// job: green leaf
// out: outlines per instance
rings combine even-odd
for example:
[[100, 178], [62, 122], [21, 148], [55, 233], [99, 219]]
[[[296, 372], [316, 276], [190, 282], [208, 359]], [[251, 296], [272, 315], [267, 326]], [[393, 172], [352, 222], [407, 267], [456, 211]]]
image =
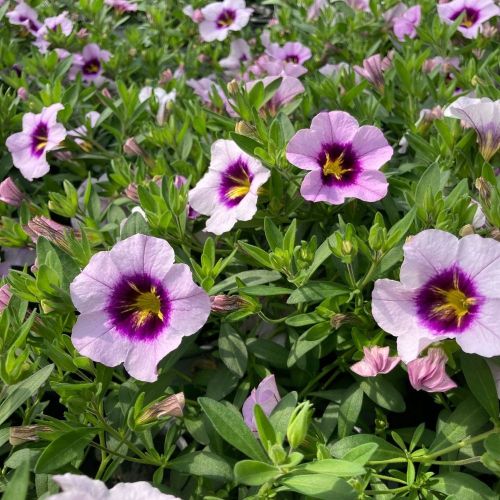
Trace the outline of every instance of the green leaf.
[[271, 262], [268, 253], [260, 248], [239, 240], [237, 244], [242, 252], [250, 257], [254, 260], [259, 264], [272, 269]]
[[346, 459], [350, 451], [357, 447], [368, 443], [378, 445], [377, 449], [372, 455], [371, 460], [378, 461], [383, 461], [398, 458], [404, 458], [404, 452], [398, 448], [377, 436], [369, 434], [358, 434], [349, 436], [338, 441], [328, 448], [334, 457]]
[[311, 327], [298, 338], [293, 345], [288, 357], [287, 364], [288, 368], [292, 366], [303, 356], [322, 342], [330, 333], [332, 328], [329, 321], [324, 321], [326, 322], [319, 323]]
[[248, 295], [255, 296], [266, 296], [287, 295], [291, 294], [294, 290], [288, 288], [275, 286], [261, 285], [256, 285], [258, 286], [246, 287], [240, 288], [240, 292]]
[[366, 470], [361, 465], [341, 459], [325, 459], [310, 463], [304, 466], [304, 469], [309, 472], [329, 474], [339, 477], [347, 477], [347, 478], [364, 474]]
[[433, 197], [440, 189], [441, 175], [438, 163], [432, 163], [426, 170], [422, 175], [417, 185], [415, 195], [415, 203], [417, 207], [423, 207], [427, 195], [429, 194]]
[[235, 132], [230, 132], [231, 137], [242, 150], [249, 154], [253, 156], [256, 148], [262, 147], [262, 144], [251, 138], [243, 135], [238, 134]]
[[263, 360], [270, 365], [279, 368], [287, 368], [288, 351], [287, 349], [273, 341], [261, 338], [251, 338], [246, 341], [247, 348], [258, 360]]
[[272, 412], [270, 416], [270, 421], [277, 434], [278, 432], [283, 438], [286, 434], [287, 429], [290, 418], [293, 412], [298, 400], [297, 392], [292, 391], [280, 400]]
[[214, 400], [202, 396], [198, 401], [203, 410], [220, 436], [238, 450], [249, 457], [259, 461], [267, 461], [267, 457], [262, 448], [244, 422], [242, 417], [238, 410], [231, 405], [225, 405]]
[[273, 427], [268, 418], [259, 404], [254, 405], [254, 417], [260, 440], [268, 451], [273, 444], [277, 444], [277, 439], [276, 434]]
[[7, 484], [1, 500], [25, 500], [27, 496], [29, 484], [29, 461], [24, 461], [16, 470]]
[[52, 472], [77, 459], [82, 458], [84, 450], [93, 439], [97, 431], [90, 428], [84, 428], [73, 430], [59, 437], [50, 443], [44, 450], [38, 459], [35, 468], [35, 473], [47, 473]]
[[306, 475], [298, 475], [285, 479], [281, 480], [281, 484], [293, 491], [306, 495], [306, 498], [316, 498], [326, 500], [354, 500], [359, 496], [345, 480], [328, 474], [308, 474]]
[[330, 298], [345, 295], [349, 295], [350, 291], [345, 287], [341, 285], [324, 282], [311, 282], [294, 291], [287, 300], [287, 304], [297, 304], [305, 302], [316, 302], [324, 300], [326, 298]]
[[0, 405], [0, 425], [6, 421], [27, 399], [34, 395], [39, 388], [45, 383], [55, 366], [51, 364], [43, 368], [19, 383], [7, 388], [5, 398]]
[[431, 489], [448, 495], [454, 495], [457, 500], [461, 499], [465, 500], [484, 500], [489, 499], [494, 500], [498, 499], [498, 495], [491, 490], [488, 486], [479, 480], [472, 476], [464, 473], [456, 472], [441, 474], [433, 477], [431, 485]]
[[219, 353], [223, 362], [227, 367], [228, 369], [239, 377], [243, 377], [246, 371], [248, 354], [245, 343], [233, 327], [227, 323], [222, 323], [218, 343], [219, 349]]
[[233, 473], [231, 465], [223, 458], [209, 451], [201, 451], [187, 453], [178, 457], [173, 460], [169, 461], [169, 467], [179, 472], [191, 475], [207, 477], [228, 481], [233, 481]]
[[149, 235], [150, 233], [149, 227], [147, 222], [144, 218], [143, 215], [137, 212], [134, 212], [127, 218], [125, 223], [121, 229], [120, 234], [120, 239], [123, 240], [127, 238], [136, 234], [142, 234]]
[[387, 380], [382, 376], [378, 376], [376, 377], [372, 377], [366, 378], [361, 381], [360, 386], [365, 394], [378, 405], [388, 410], [395, 412], [404, 412], [406, 408], [405, 401], [397, 389]]
[[264, 229], [266, 238], [270, 248], [274, 251], [277, 248], [283, 248], [283, 237], [279, 229], [269, 217], [264, 218]]
[[358, 384], [354, 384], [348, 388], [341, 403], [339, 408], [338, 427], [338, 433], [340, 438], [344, 438], [350, 434], [360, 414], [363, 401], [363, 391]]
[[352, 462], [362, 465], [366, 464], [371, 458], [379, 447], [378, 443], [367, 443], [357, 446], [350, 450], [344, 455], [343, 459]]
[[497, 421], [499, 417], [499, 402], [495, 382], [490, 369], [485, 360], [480, 356], [463, 353], [461, 355], [461, 365], [468, 385], [472, 393], [491, 418]]
[[252, 270], [250, 271], [245, 271], [235, 274], [213, 286], [208, 293], [211, 295], [215, 295], [223, 291], [233, 292], [239, 289], [236, 283], [237, 279], [241, 280], [247, 286], [263, 284], [279, 280], [281, 278], [281, 274], [277, 271], [259, 270]]
[[387, 239], [386, 243], [387, 249], [394, 247], [406, 235], [410, 228], [415, 218], [416, 212], [416, 207], [412, 207], [412, 209], [400, 220], [391, 227], [388, 232]]
[[484, 442], [484, 445], [487, 452], [493, 457], [497, 460], [500, 460], [500, 433], [490, 435]]
[[238, 484], [243, 484], [251, 486], [259, 486], [267, 482], [272, 480], [280, 474], [280, 472], [278, 468], [267, 463], [251, 460], [245, 460], [239, 462], [235, 465], [234, 472], [235, 479]]

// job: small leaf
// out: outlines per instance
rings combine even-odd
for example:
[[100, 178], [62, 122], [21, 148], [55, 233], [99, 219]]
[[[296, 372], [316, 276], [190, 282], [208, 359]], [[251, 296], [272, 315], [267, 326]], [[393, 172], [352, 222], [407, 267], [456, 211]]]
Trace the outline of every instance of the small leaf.
[[352, 462], [362, 465], [366, 464], [371, 458], [379, 447], [378, 443], [366, 443], [357, 446], [346, 453], [343, 457], [343, 459]]
[[252, 486], [259, 486], [267, 482], [272, 480], [280, 474], [279, 468], [263, 462], [251, 460], [245, 460], [239, 462], [235, 465], [234, 472], [235, 479], [237, 483]]
[[120, 234], [120, 239], [123, 240], [127, 238], [136, 234], [142, 234], [149, 235], [150, 233], [148, 224], [143, 215], [137, 212], [134, 212], [127, 218], [125, 223], [121, 229]]
[[405, 412], [406, 406], [403, 398], [397, 389], [387, 380], [382, 376], [378, 376], [376, 377], [372, 377], [366, 378], [361, 381], [360, 386], [365, 394], [378, 405], [388, 410], [395, 412]]
[[338, 441], [329, 448], [333, 456], [345, 459], [354, 448], [368, 443], [378, 445], [378, 447], [371, 457], [371, 460], [378, 461], [383, 461], [398, 458], [404, 458], [404, 452], [380, 437], [368, 434], [357, 434], [355, 435], [349, 436]]
[[29, 461], [24, 461], [16, 470], [7, 484], [3, 493], [2, 500], [25, 500], [27, 496], [29, 484]]
[[325, 459], [310, 463], [304, 466], [304, 469], [309, 472], [329, 474], [339, 477], [352, 477], [365, 474], [365, 469], [361, 465], [341, 459]]
[[363, 391], [358, 384], [353, 384], [346, 392], [339, 408], [338, 429], [339, 438], [347, 437], [351, 432], [360, 414], [363, 401]]
[[178, 472], [228, 481], [232, 481], [233, 477], [232, 469], [229, 463], [221, 457], [209, 451], [201, 451], [187, 453], [178, 457], [173, 460], [169, 461], [169, 467]]
[[234, 328], [229, 323], [222, 323], [218, 344], [219, 348], [219, 352], [222, 360], [229, 370], [241, 378], [245, 373], [247, 365], [247, 358], [248, 358], [246, 346], [244, 342]]
[[358, 496], [351, 486], [345, 480], [332, 475], [322, 474], [308, 474], [306, 475], [298, 475], [282, 480], [281, 483], [291, 490], [302, 494], [309, 498], [316, 498], [326, 500], [355, 500]]

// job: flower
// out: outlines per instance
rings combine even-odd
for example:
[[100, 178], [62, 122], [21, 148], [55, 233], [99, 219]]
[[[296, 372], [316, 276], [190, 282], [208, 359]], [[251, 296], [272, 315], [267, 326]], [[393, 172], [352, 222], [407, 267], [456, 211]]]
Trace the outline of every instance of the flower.
[[374, 377], [380, 374], [385, 374], [393, 370], [400, 362], [400, 357], [393, 357], [389, 356], [389, 347], [382, 347], [375, 346], [371, 347], [363, 347], [364, 356], [362, 360], [352, 365], [351, 370], [355, 373], [363, 377]]
[[179, 346], [183, 337], [194, 334], [205, 324], [210, 312], [210, 301], [208, 295], [193, 282], [190, 268], [184, 264], [174, 264], [174, 251], [166, 240], [140, 234], [136, 234], [118, 243], [109, 251], [99, 252], [92, 257], [89, 263], [70, 285], [70, 292], [74, 304], [80, 313], [72, 333], [72, 342], [79, 353], [112, 368], [123, 362], [128, 373], [136, 379], [151, 382], [157, 379], [156, 367], [160, 360]]
[[355, 118], [343, 111], [321, 112], [312, 119], [311, 128], [298, 131], [289, 142], [286, 153], [288, 161], [299, 168], [310, 171], [303, 180], [300, 193], [307, 200], [316, 202], [323, 201], [333, 204], [341, 204], [348, 196], [371, 202], [379, 200], [387, 194], [388, 184], [384, 174], [378, 171], [392, 156], [393, 150], [380, 130], [373, 126], [359, 126]]
[[85, 46], [81, 54], [74, 54], [73, 65], [69, 73], [70, 79], [75, 79], [77, 74], [81, 72], [84, 82], [93, 82], [97, 85], [101, 85], [105, 80], [102, 76], [103, 70], [102, 63], [109, 61], [111, 54], [109, 51], [100, 49], [98, 45], [94, 43], [92, 43]]
[[357, 10], [368, 12], [370, 12], [370, 9], [368, 0], [345, 0], [345, 1], [352, 9]]
[[341, 62], [336, 64], [326, 64], [317, 70], [322, 74], [327, 77], [335, 77], [343, 73], [345, 74], [349, 71], [350, 67], [346, 62]]
[[87, 123], [89, 124], [91, 128], [94, 128], [101, 115], [99, 112], [93, 111], [89, 111], [85, 116], [86, 124], [81, 125], [75, 129], [68, 131], [68, 135], [74, 137], [77, 144], [81, 146], [85, 146], [85, 138], [88, 134], [88, 130]]
[[73, 29], [73, 22], [67, 17], [69, 12], [65, 11], [58, 16], [50, 17], [45, 19], [42, 27], [38, 31], [36, 35], [37, 39], [34, 43], [39, 49], [41, 53], [46, 53], [51, 43], [47, 39], [49, 32], [53, 32], [60, 28], [60, 30], [65, 36], [69, 36]]
[[374, 85], [380, 93], [384, 91], [384, 78], [383, 74], [391, 65], [390, 57], [386, 57], [382, 58], [381, 54], [376, 54], [367, 58], [363, 62], [363, 67], [358, 66], [354, 66], [354, 71]]
[[119, 483], [108, 490], [104, 482], [92, 479], [86, 476], [66, 473], [65, 474], [52, 476], [52, 479], [61, 487], [64, 492], [48, 496], [45, 500], [125, 500], [142, 500], [146, 499], [151, 500], [181, 500], [177, 497], [162, 493], [156, 488], [144, 481], [140, 481], [131, 483]]
[[400, 15], [399, 15], [394, 18], [393, 25], [394, 32], [396, 36], [400, 41], [404, 41], [406, 36], [410, 38], [415, 38], [417, 34], [416, 29], [419, 25], [421, 20], [421, 8], [420, 4], [410, 8]]
[[228, 70], [237, 70], [241, 68], [242, 63], [249, 61], [251, 59], [251, 55], [250, 48], [247, 42], [243, 39], [234, 39], [231, 43], [229, 56], [220, 60], [219, 62], [220, 66]]
[[189, 6], [184, 7], [182, 11], [184, 14], [191, 18], [193, 22], [197, 23], [201, 23], [204, 19], [203, 13], [202, 13], [201, 9], [194, 9], [191, 5], [187, 5]]
[[12, 294], [10, 291], [10, 285], [6, 284], [0, 287], [0, 313], [2, 312], [8, 307]]
[[230, 31], [238, 31], [248, 24], [253, 9], [247, 8], [244, 0], [224, 0], [220, 2], [211, 3], [200, 10], [204, 18], [199, 25], [199, 30], [201, 37], [204, 41], [224, 40], [228, 35]]
[[279, 44], [275, 43], [270, 44], [267, 48], [267, 53], [272, 57], [278, 60], [285, 62], [302, 65], [306, 61], [312, 57], [311, 50], [307, 47], [298, 42], [287, 42], [282, 48]]
[[212, 144], [210, 165], [208, 171], [204, 176], [189, 193], [189, 205], [199, 213], [210, 216], [207, 221], [205, 230], [218, 235], [228, 231], [239, 221], [250, 221], [256, 213], [259, 188], [269, 179], [270, 171], [264, 167], [260, 161], [250, 156], [240, 149], [235, 142], [228, 140], [217, 140]]
[[410, 361], [407, 366], [409, 379], [410, 383], [415, 390], [423, 390], [427, 392], [445, 392], [458, 386], [447, 374], [445, 369], [447, 358], [442, 349], [436, 348], [431, 348], [426, 356]]
[[240, 310], [246, 305], [246, 301], [238, 295], [228, 296], [230, 295], [217, 295], [215, 296], [210, 296], [211, 308], [211, 312], [222, 313]]
[[494, 0], [454, 0], [445, 4], [441, 4], [437, 6], [438, 13], [441, 20], [447, 24], [452, 24], [462, 15], [464, 16], [461, 23], [457, 29], [461, 32], [464, 37], [471, 39], [477, 37], [482, 28], [482, 24], [489, 19], [500, 14], [500, 8], [495, 4]]
[[24, 26], [31, 34], [36, 35], [38, 31], [42, 25], [38, 19], [38, 15], [37, 11], [33, 9], [25, 3], [21, 1], [16, 6], [12, 11], [6, 13], [6, 15], [9, 19], [10, 24]]
[[114, 8], [117, 12], [123, 13], [128, 12], [133, 12], [137, 11], [138, 7], [137, 3], [132, 3], [126, 0], [105, 0], [105, 4], [109, 6]]
[[493, 101], [489, 98], [474, 98], [463, 96], [455, 101], [445, 109], [443, 116], [462, 119], [468, 126], [473, 127], [477, 134], [480, 152], [484, 159], [488, 162], [500, 148], [500, 100]]
[[42, 109], [40, 114], [26, 113], [23, 117], [22, 123], [23, 127], [22, 132], [16, 133], [7, 138], [6, 145], [12, 156], [14, 165], [19, 169], [24, 177], [30, 181], [36, 178], [41, 177], [49, 172], [50, 167], [46, 159], [46, 153], [57, 148], [61, 142], [66, 138], [66, 131], [64, 126], [56, 122], [58, 112], [65, 107], [58, 103]]
[[438, 56], [434, 57], [425, 61], [422, 67], [423, 71], [429, 73], [433, 71], [437, 67], [441, 73], [446, 76], [451, 78], [452, 73], [454, 69], [460, 69], [460, 61], [458, 57], [449, 58], [445, 58]]
[[243, 404], [242, 411], [245, 423], [253, 432], [257, 432], [257, 429], [254, 416], [254, 407], [256, 404], [260, 405], [265, 414], [269, 416], [279, 402], [281, 398], [278, 391], [274, 375], [269, 375], [261, 381], [257, 388], [253, 388], [250, 395]]
[[14, 182], [11, 177], [8, 177], [0, 183], [0, 201], [15, 207], [19, 207], [24, 199], [25, 197], [23, 193], [17, 186]]
[[26, 233], [35, 244], [37, 242], [39, 237], [43, 237], [61, 248], [68, 249], [68, 244], [66, 238], [67, 233], [71, 230], [71, 228], [54, 221], [42, 215], [33, 217], [23, 228]]
[[147, 86], [142, 88], [139, 94], [139, 101], [143, 102], [151, 98], [154, 93], [158, 108], [156, 118], [159, 125], [163, 124], [165, 120], [165, 115], [167, 108], [168, 103], [175, 101], [176, 95], [176, 89], [168, 93], [163, 89], [159, 87], [154, 88], [150, 86]]
[[421, 232], [404, 245], [404, 259], [400, 272], [400, 282], [388, 279], [380, 279], [376, 281], [372, 297], [372, 313], [379, 326], [387, 332], [397, 337], [398, 353], [405, 363], [412, 360], [429, 344], [453, 337], [465, 352], [490, 357], [500, 354], [500, 332], [497, 314], [499, 300], [500, 268], [500, 242], [475, 235], [468, 235], [459, 240], [452, 234], [438, 230], [430, 229]]

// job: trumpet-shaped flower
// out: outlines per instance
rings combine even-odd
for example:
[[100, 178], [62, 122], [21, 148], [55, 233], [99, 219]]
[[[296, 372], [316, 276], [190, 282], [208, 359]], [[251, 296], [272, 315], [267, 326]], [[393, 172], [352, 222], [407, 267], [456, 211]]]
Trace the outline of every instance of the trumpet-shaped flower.
[[297, 132], [287, 146], [287, 159], [294, 165], [309, 172], [304, 179], [301, 188], [301, 194], [307, 200], [315, 202], [323, 201], [333, 204], [341, 204], [348, 196], [371, 202], [379, 200], [386, 195], [389, 186], [383, 173], [379, 172], [380, 167], [392, 158], [393, 150], [380, 130], [373, 126], [360, 126], [353, 116], [341, 111], [321, 112], [313, 118], [310, 129], [304, 129]]
[[88, 83], [93, 81], [96, 85], [100, 85], [103, 83], [104, 79], [102, 75], [103, 71], [103, 62], [107, 62], [111, 58], [111, 54], [109, 51], [100, 49], [98, 45], [94, 43], [92, 43], [85, 46], [81, 54], [74, 54], [73, 65], [69, 73], [69, 78], [74, 79], [78, 73], [81, 73], [83, 80]]
[[452, 24], [462, 15], [464, 16], [458, 29], [464, 37], [471, 39], [477, 37], [482, 28], [482, 24], [489, 19], [500, 14], [500, 9], [496, 4], [494, 0], [454, 0], [449, 3], [439, 4], [437, 8], [440, 19], [447, 24]]
[[363, 66], [354, 66], [354, 71], [374, 85], [379, 92], [383, 92], [385, 83], [383, 74], [391, 65], [391, 60], [388, 56], [383, 58], [380, 54], [375, 54], [363, 60]]
[[447, 358], [441, 348], [431, 348], [426, 356], [412, 360], [407, 364], [409, 380], [413, 388], [417, 390], [423, 390], [427, 392], [445, 392], [458, 386], [447, 374], [445, 369]]
[[461, 119], [467, 125], [475, 130], [477, 134], [480, 152], [484, 159], [488, 161], [493, 157], [500, 147], [500, 100], [493, 101], [488, 98], [472, 98], [465, 96], [458, 99], [448, 106], [444, 112], [444, 116]]
[[[88, 134], [88, 129], [87, 124], [84, 124], [68, 132], [69, 136], [73, 137], [76, 143], [81, 146], [85, 146], [85, 138]], [[98, 111], [89, 111], [85, 116], [86, 121], [91, 126], [89, 127], [94, 128], [101, 115]]]
[[270, 56], [281, 61], [301, 65], [312, 57], [311, 50], [299, 42], [287, 42], [283, 47], [274, 42], [267, 47], [267, 51]]
[[41, 113], [37, 114], [31, 113], [26, 113], [23, 117], [23, 130], [8, 137], [6, 143], [7, 148], [12, 155], [14, 165], [19, 169], [24, 177], [31, 181], [35, 178], [41, 177], [49, 172], [50, 167], [46, 159], [46, 153], [57, 148], [66, 136], [66, 131], [63, 125], [57, 123], [57, 113], [65, 107], [61, 104], [54, 104], [48, 107], [43, 108]]
[[201, 37], [204, 41], [225, 40], [230, 31], [238, 31], [248, 24], [253, 9], [247, 8], [244, 0], [224, 0], [220, 2], [211, 3], [201, 9], [201, 13], [203, 18], [199, 25], [199, 29]]
[[70, 285], [71, 297], [80, 314], [73, 329], [72, 342], [79, 353], [112, 368], [123, 362], [127, 372], [136, 379], [151, 382], [157, 379], [157, 364], [164, 357], [179, 346], [183, 337], [194, 334], [205, 324], [210, 312], [210, 301], [208, 295], [193, 282], [190, 268], [184, 264], [174, 264], [174, 251], [166, 241], [154, 237], [137, 234], [118, 243], [109, 251], [99, 252], [92, 257], [89, 263]]
[[156, 488], [144, 481], [140, 481], [131, 483], [119, 483], [108, 490], [104, 482], [92, 479], [86, 476], [66, 473], [63, 475], [55, 475], [51, 478], [62, 488], [63, 493], [59, 493], [48, 496], [46, 500], [150, 500], [181, 500], [174, 496], [162, 493]]
[[212, 144], [211, 153], [211, 161], [208, 172], [204, 176], [189, 193], [189, 205], [200, 214], [209, 215], [206, 225], [205, 231], [220, 234], [228, 231], [239, 221], [250, 221], [256, 213], [259, 189], [268, 179], [270, 175], [269, 170], [262, 166], [261, 162], [253, 158], [240, 149], [235, 142], [228, 140], [218, 140]]
[[363, 347], [364, 356], [362, 360], [352, 365], [351, 370], [357, 374], [364, 377], [374, 377], [380, 374], [385, 374], [393, 370], [400, 362], [400, 357], [393, 357], [389, 356], [389, 347], [382, 347], [375, 346], [371, 347]]
[[427, 345], [453, 337], [465, 352], [488, 357], [500, 355], [500, 331], [497, 314], [500, 303], [500, 242], [471, 234], [460, 239], [446, 232], [431, 229], [421, 232], [404, 245], [404, 259], [400, 272], [400, 281], [381, 279], [376, 281], [372, 297], [372, 313], [379, 326], [387, 332], [397, 337], [398, 353], [405, 363], [415, 359]]
[[274, 375], [269, 375], [261, 381], [257, 388], [253, 388], [250, 395], [243, 404], [242, 411], [245, 423], [253, 432], [257, 432], [254, 414], [254, 408], [257, 403], [268, 417], [281, 399], [279, 394]]

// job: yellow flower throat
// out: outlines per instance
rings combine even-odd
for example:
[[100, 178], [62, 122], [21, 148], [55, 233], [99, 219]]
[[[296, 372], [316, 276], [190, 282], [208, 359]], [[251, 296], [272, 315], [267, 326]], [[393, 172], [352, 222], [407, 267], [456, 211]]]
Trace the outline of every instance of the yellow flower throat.
[[337, 180], [341, 180], [343, 175], [344, 174], [352, 170], [349, 168], [343, 168], [344, 160], [344, 151], [338, 157], [333, 160], [330, 157], [329, 153], [327, 151], [325, 161], [323, 165], [323, 173], [325, 176], [329, 175], [333, 175]]
[[161, 306], [162, 306], [160, 297], [155, 286], [151, 286], [150, 291], [145, 292], [141, 291], [135, 284], [129, 282], [129, 286], [138, 294], [133, 304], [125, 308], [124, 312], [133, 312], [133, 321], [136, 327], [138, 328], [144, 325], [152, 316], [156, 316], [158, 319], [163, 320], [164, 316], [161, 310]]

